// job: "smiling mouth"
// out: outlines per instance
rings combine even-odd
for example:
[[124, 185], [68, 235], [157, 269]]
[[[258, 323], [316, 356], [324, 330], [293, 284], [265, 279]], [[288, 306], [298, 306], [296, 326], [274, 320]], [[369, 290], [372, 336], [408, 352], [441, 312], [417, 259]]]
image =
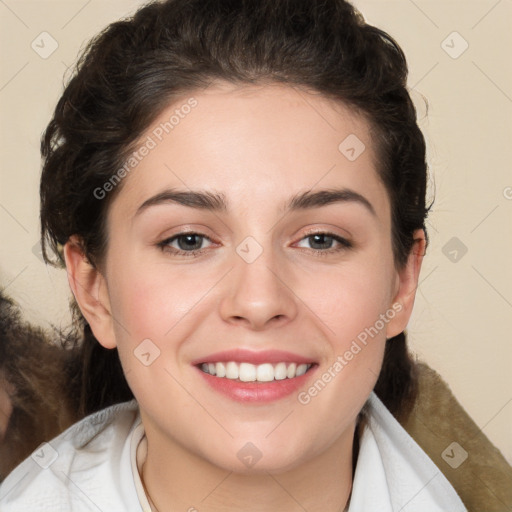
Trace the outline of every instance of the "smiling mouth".
[[230, 361], [228, 362], [204, 363], [197, 365], [203, 372], [216, 377], [233, 380], [240, 382], [269, 382], [295, 378], [303, 375], [310, 370], [314, 364], [303, 364], [280, 362], [275, 364], [269, 363], [265, 363], [257, 365], [245, 362], [239, 362]]

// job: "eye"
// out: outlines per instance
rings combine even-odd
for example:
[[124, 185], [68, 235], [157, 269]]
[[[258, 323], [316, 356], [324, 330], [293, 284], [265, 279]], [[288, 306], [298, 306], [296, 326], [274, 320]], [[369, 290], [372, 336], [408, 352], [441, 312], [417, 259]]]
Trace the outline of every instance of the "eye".
[[211, 241], [208, 237], [199, 233], [191, 232], [186, 233], [180, 233], [161, 242], [158, 245], [162, 250], [170, 252], [174, 254], [183, 255], [193, 255], [200, 252], [204, 249], [203, 242], [205, 240]]
[[310, 244], [310, 248], [320, 255], [342, 251], [353, 247], [352, 243], [348, 241], [348, 240], [333, 233], [323, 232], [317, 232], [309, 234], [300, 241], [305, 242]]
[[[168, 252], [174, 255], [180, 255], [193, 257], [199, 255], [206, 249], [203, 244], [206, 239], [212, 246], [212, 240], [204, 234], [193, 232], [183, 232], [168, 238], [157, 244], [162, 251]], [[313, 232], [304, 237], [299, 243], [310, 243], [309, 249], [313, 251], [313, 254], [320, 256], [328, 255], [352, 248], [353, 244], [346, 239], [333, 233], [325, 232]]]

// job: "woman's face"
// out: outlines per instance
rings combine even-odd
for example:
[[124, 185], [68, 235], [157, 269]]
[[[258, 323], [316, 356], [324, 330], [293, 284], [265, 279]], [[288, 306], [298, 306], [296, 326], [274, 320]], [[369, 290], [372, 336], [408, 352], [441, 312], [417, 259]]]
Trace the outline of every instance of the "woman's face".
[[284, 471], [333, 449], [351, 446], [356, 417], [373, 388], [381, 367], [386, 338], [404, 330], [414, 295], [406, 273], [396, 272], [392, 254], [390, 203], [376, 168], [374, 150], [367, 124], [346, 107], [305, 91], [282, 85], [237, 88], [220, 83], [174, 103], [159, 116], [141, 138], [135, 160], [127, 163], [120, 192], [110, 207], [108, 219], [108, 247], [103, 268], [90, 289], [100, 300], [97, 313], [87, 315], [96, 337], [107, 347], [117, 346], [126, 376], [140, 407], [149, 440], [235, 471]]

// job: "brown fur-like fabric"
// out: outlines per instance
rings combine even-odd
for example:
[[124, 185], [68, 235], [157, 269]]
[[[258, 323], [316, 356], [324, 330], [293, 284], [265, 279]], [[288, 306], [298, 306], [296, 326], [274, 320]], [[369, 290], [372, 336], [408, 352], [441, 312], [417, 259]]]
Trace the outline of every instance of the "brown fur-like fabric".
[[418, 363], [419, 387], [417, 399], [411, 413], [403, 426], [435, 463], [453, 486], [470, 512], [512, 512], [512, 469], [500, 452], [489, 440], [454, 397], [449, 388], [438, 373], [424, 363]]
[[40, 444], [53, 438], [78, 419], [73, 409], [68, 391], [69, 377], [67, 370], [71, 352], [65, 348], [50, 342], [50, 334], [23, 321], [15, 304], [0, 292], [0, 382], [10, 399], [12, 410], [5, 432], [0, 437], [0, 482], [19, 463], [31, 454]]

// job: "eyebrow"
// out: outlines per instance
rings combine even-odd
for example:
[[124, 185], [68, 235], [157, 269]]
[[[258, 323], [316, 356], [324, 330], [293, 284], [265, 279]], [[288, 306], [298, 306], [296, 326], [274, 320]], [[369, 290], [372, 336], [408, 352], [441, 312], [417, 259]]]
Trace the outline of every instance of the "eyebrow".
[[[157, 194], [151, 197], [142, 203], [135, 214], [136, 216], [149, 207], [169, 203], [174, 203], [189, 207], [221, 213], [225, 213], [229, 210], [227, 201], [224, 194], [197, 190], [182, 191], [175, 189], [168, 189]], [[292, 196], [284, 206], [282, 210], [284, 212], [296, 211], [317, 208], [336, 203], [355, 203], [364, 206], [373, 216], [377, 216], [375, 210], [370, 201], [356, 191], [345, 188], [340, 189], [327, 189], [314, 192], [310, 190]]]

